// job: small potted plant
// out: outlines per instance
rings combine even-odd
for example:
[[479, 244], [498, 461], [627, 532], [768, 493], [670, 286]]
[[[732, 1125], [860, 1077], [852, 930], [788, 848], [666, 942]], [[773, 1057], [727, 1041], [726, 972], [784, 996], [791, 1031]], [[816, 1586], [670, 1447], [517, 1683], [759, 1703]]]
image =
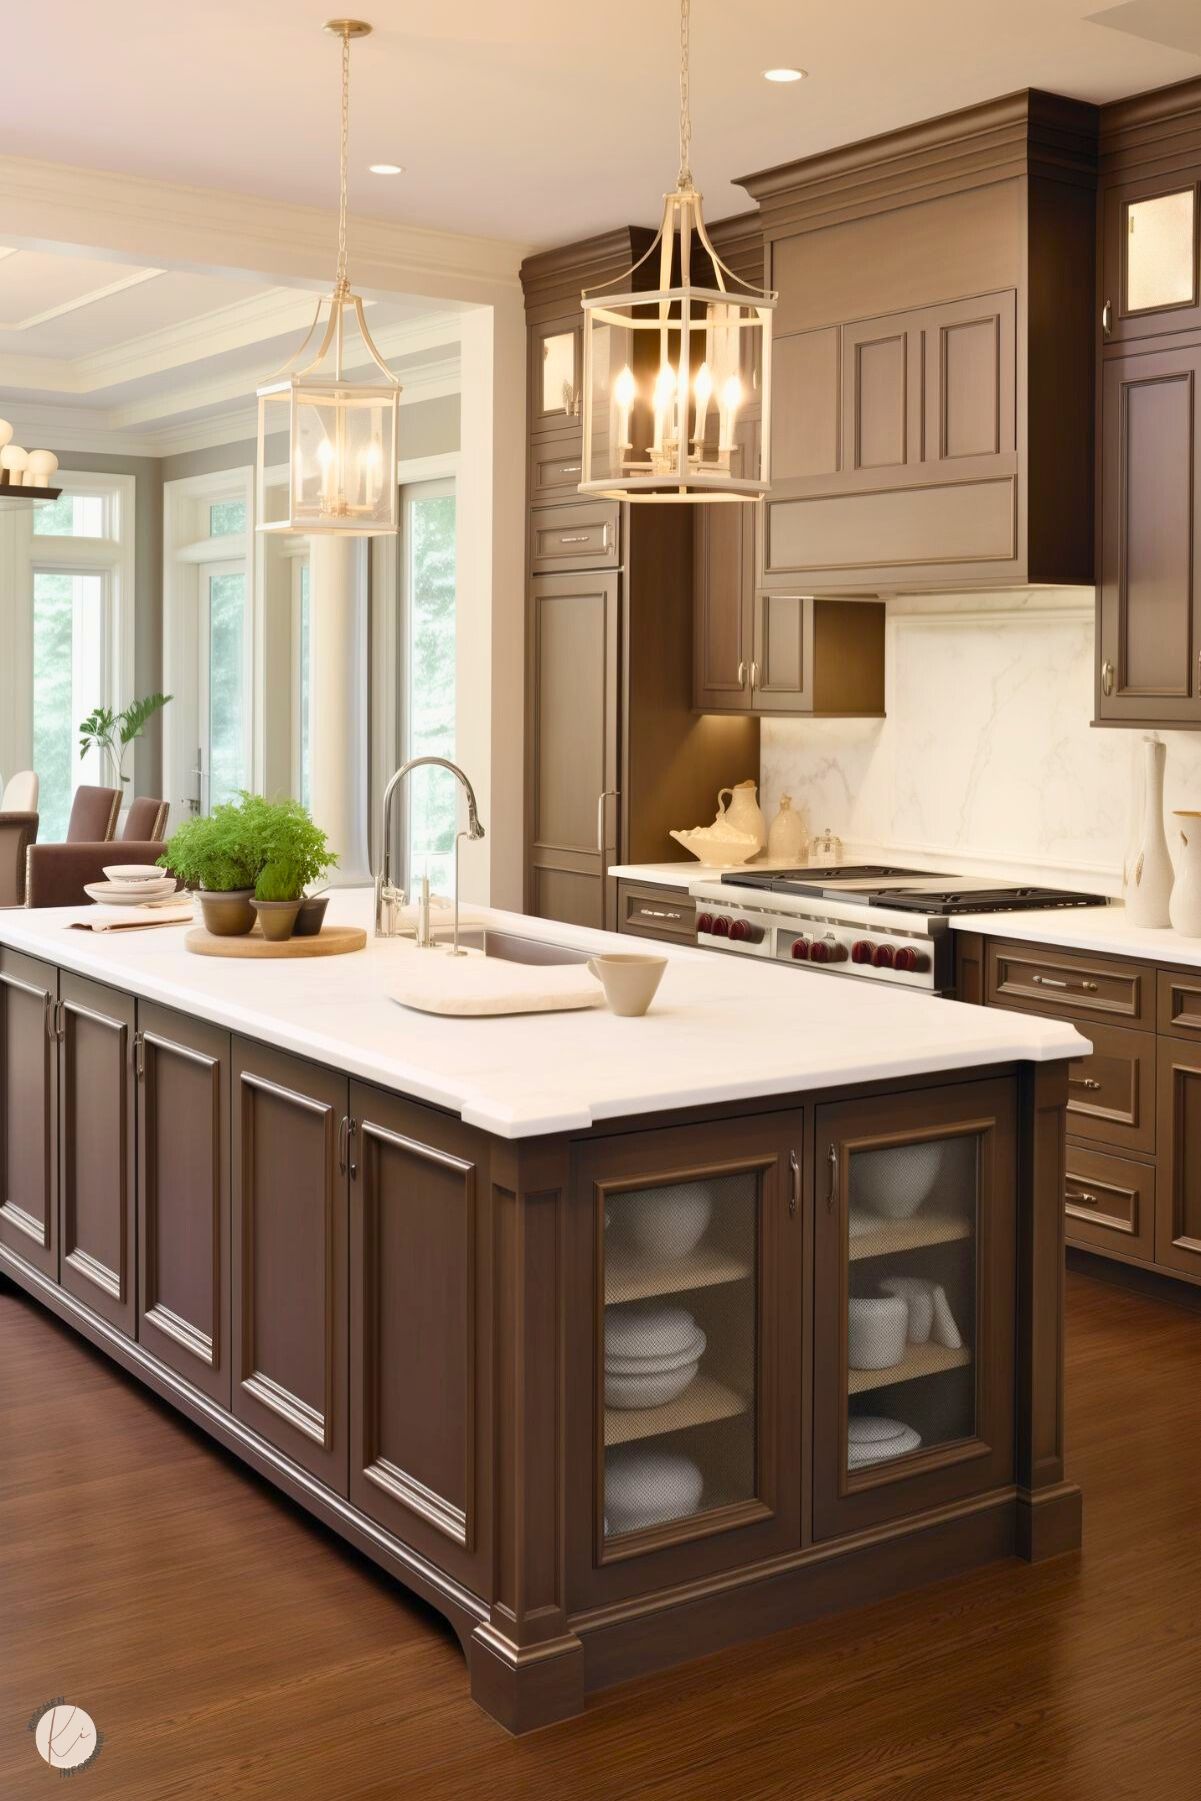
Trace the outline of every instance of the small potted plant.
[[254, 888], [264, 859], [241, 808], [231, 802], [217, 806], [211, 815], [188, 820], [175, 831], [158, 861], [189, 889], [198, 892], [206, 929], [215, 936], [242, 935], [252, 931], [255, 915], [251, 904]]
[[244, 796], [244, 809], [253, 822], [253, 832], [265, 858], [257, 877], [253, 904], [264, 937], [277, 942], [291, 937], [305, 901], [304, 888], [337, 863], [336, 855], [329, 850], [325, 834], [316, 826], [305, 808], [293, 799], [272, 803], [255, 796]]
[[172, 696], [156, 692], [132, 703], [118, 713], [105, 706], [95, 708], [79, 726], [81, 760], [94, 747], [108, 763], [122, 791], [130, 780], [123, 767], [126, 750], [143, 732], [150, 719], [170, 702]]

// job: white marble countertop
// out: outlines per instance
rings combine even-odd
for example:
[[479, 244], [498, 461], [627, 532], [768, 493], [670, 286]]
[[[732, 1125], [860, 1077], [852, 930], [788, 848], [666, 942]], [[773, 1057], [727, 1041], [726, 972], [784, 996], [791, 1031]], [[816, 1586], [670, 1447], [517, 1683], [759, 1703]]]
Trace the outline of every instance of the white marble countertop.
[[[0, 943], [457, 1113], [467, 1122], [507, 1139], [582, 1128], [613, 1118], [1024, 1060], [1047, 1061], [1082, 1055], [1088, 1044], [1073, 1028], [1058, 1021], [857, 984], [687, 947], [661, 947], [669, 962], [654, 1007], [644, 1019], [619, 1018], [605, 1010], [464, 1020], [419, 1014], [388, 998], [389, 974], [406, 957], [431, 955], [402, 940], [372, 940], [362, 954], [298, 961], [251, 961], [193, 956], [183, 947], [187, 925], [107, 935], [66, 929], [90, 909], [0, 910]], [[473, 907], [464, 916], [556, 943], [629, 953], [631, 939]], [[333, 895], [330, 922], [370, 924], [371, 895], [356, 889]]]
[[954, 916], [949, 922], [954, 930], [980, 933], [990, 937], [1095, 952], [1177, 966], [1201, 967], [1201, 938], [1185, 937], [1168, 928], [1147, 928], [1127, 924], [1123, 905], [1116, 903], [1103, 907], [1053, 909], [1042, 911]]

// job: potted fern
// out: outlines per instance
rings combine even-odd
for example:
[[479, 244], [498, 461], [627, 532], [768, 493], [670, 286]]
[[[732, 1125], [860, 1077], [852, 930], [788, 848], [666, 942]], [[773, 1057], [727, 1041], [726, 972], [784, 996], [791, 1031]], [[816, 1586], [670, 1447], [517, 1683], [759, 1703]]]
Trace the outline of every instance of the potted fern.
[[252, 904], [264, 937], [276, 942], [291, 938], [304, 900], [304, 888], [337, 863], [336, 855], [329, 849], [326, 837], [302, 805], [290, 799], [274, 803], [246, 795], [243, 802], [254, 818], [256, 835], [265, 859], [257, 877]]
[[255, 925], [251, 902], [255, 884], [264, 859], [240, 807], [231, 802], [218, 805], [210, 815], [191, 818], [174, 831], [158, 861], [188, 888], [198, 894], [207, 931], [218, 936], [247, 934]]

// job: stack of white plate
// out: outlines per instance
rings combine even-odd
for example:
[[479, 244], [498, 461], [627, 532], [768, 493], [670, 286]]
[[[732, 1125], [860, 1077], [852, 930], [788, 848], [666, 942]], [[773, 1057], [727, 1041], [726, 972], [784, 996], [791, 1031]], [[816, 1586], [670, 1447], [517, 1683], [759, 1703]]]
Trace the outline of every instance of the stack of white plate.
[[702, 1473], [694, 1461], [684, 1453], [636, 1444], [614, 1448], [605, 1458], [605, 1534], [613, 1536], [696, 1514], [701, 1504], [704, 1484]]
[[857, 1415], [848, 1419], [848, 1469], [854, 1470], [902, 1456], [920, 1447], [922, 1441], [919, 1432], [903, 1422], [879, 1416]]
[[175, 894], [177, 886], [176, 879], [165, 871], [148, 865], [114, 865], [104, 869], [105, 881], [85, 884], [85, 892], [96, 902], [108, 905], [143, 905], [162, 901]]
[[687, 1309], [653, 1303], [607, 1307], [605, 1314], [605, 1404], [612, 1408], [643, 1408], [663, 1405], [679, 1397], [694, 1379], [708, 1340]]

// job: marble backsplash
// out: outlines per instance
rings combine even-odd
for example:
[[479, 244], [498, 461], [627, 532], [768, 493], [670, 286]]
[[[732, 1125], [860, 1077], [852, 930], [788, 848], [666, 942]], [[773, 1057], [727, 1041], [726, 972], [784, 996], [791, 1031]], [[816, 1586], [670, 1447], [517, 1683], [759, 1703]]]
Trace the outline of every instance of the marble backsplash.
[[[763, 721], [760, 791], [769, 822], [782, 792], [789, 792], [812, 834], [830, 826], [849, 854], [885, 848], [939, 866], [1030, 876], [1118, 893], [1123, 862], [1141, 803], [1141, 732], [1092, 727], [1094, 651], [1093, 590], [1047, 589], [990, 596], [908, 597], [890, 601], [886, 631], [886, 720]], [[1166, 807], [1201, 807], [1201, 733], [1167, 732]]]

